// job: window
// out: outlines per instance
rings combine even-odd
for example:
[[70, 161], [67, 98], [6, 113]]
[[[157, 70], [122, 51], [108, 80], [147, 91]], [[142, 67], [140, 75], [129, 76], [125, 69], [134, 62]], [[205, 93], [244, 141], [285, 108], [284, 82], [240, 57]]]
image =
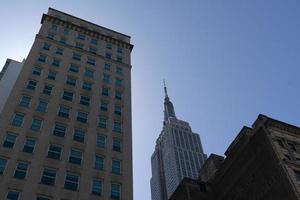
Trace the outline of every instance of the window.
[[59, 160], [61, 155], [62, 147], [58, 145], [54, 144], [52, 144], [49, 146], [48, 155], [47, 154], [48, 158], [56, 159]]
[[122, 98], [122, 92], [118, 91], [115, 91], [115, 98], [119, 100], [123, 99]]
[[76, 191], [78, 187], [79, 177], [79, 176], [69, 173], [67, 173], [65, 180], [64, 187], [65, 189], [72, 190]]
[[69, 116], [70, 108], [64, 106], [60, 106], [58, 114], [58, 116], [66, 118], [70, 117]]
[[20, 179], [24, 179], [26, 175], [29, 165], [28, 163], [20, 162], [18, 162], [17, 165], [16, 170], [15, 168], [14, 178]]
[[51, 40], [55, 39], [54, 38], [54, 35], [50, 33], [49, 32], [47, 38]]
[[72, 58], [75, 60], [76, 60], [80, 61], [81, 59], [81, 54], [73, 52], [73, 54]]
[[106, 46], [107, 49], [112, 49], [112, 44], [111, 43], [107, 43]]
[[105, 83], [109, 83], [110, 81], [110, 75], [106, 74], [103, 74], [103, 82]]
[[42, 112], [46, 112], [48, 104], [46, 101], [40, 100], [36, 109], [37, 111]]
[[84, 123], [87, 123], [88, 113], [82, 112], [78, 112], [77, 117], [77, 121]]
[[69, 29], [65, 28], [63, 31], [63, 33], [64, 35], [68, 35], [69, 33]]
[[51, 80], [55, 80], [56, 78], [56, 76], [57, 72], [53, 71], [49, 71], [48, 73], [48, 77], [47, 78]]
[[66, 44], [67, 39], [63, 37], [61, 37], [59, 42], [62, 44]]
[[97, 147], [101, 148], [105, 148], [106, 146], [106, 138], [108, 138], [104, 135], [97, 135], [96, 144]]
[[19, 104], [20, 106], [25, 107], [29, 107], [31, 99], [31, 97], [26, 96], [22, 96], [21, 100]]
[[53, 58], [53, 60], [52, 65], [58, 67], [60, 66], [60, 60], [59, 60], [55, 58]]
[[85, 131], [81, 129], [76, 128], [75, 130], [74, 128], [74, 131], [73, 140], [81, 143], [84, 143], [85, 135]]
[[78, 43], [78, 41], [75, 46], [75, 48], [77, 48], [82, 50], [84, 45], [82, 43]]
[[91, 91], [92, 87], [92, 83], [91, 83], [84, 81], [82, 85], [82, 89], [86, 90]]
[[111, 183], [111, 193], [110, 197], [115, 200], [120, 200], [121, 198], [121, 185], [118, 183]]
[[90, 57], [88, 57], [87, 62], [87, 64], [94, 65], [95, 65], [95, 59]]
[[4, 174], [4, 171], [6, 166], [7, 160], [3, 158], [0, 158], [0, 175]]
[[112, 160], [112, 173], [116, 174], [120, 174], [121, 172], [121, 161], [117, 160]]
[[97, 179], [93, 179], [92, 186], [92, 194], [99, 196], [101, 196], [102, 190], [102, 180]]
[[41, 179], [41, 184], [50, 185], [52, 185], [52, 187], [55, 183], [56, 174], [56, 170], [55, 169], [45, 168], [44, 167], [43, 173]]
[[108, 103], [107, 102], [103, 102], [102, 100], [100, 108], [101, 111], [106, 111], [104, 112], [108, 111]]
[[43, 49], [46, 50], [50, 50], [51, 45], [47, 43], [44, 43]]
[[76, 73], [80, 72], [79, 71], [79, 66], [78, 66], [74, 64], [70, 64], [69, 71]]
[[66, 128], [67, 130], [66, 126], [58, 123], [55, 123], [54, 129], [53, 131], [53, 135], [60, 137], [64, 137], [66, 132]]
[[117, 61], [121, 63], [123, 62], [123, 58], [121, 56], [117, 56]]
[[115, 108], [114, 113], [117, 115], [121, 115], [122, 112], [121, 107], [122, 106], [115, 105]]
[[116, 74], [121, 75], [123, 74], [123, 69], [121, 67], [117, 67], [116, 70]]
[[3, 147], [8, 148], [13, 148], [14, 144], [15, 144], [16, 138], [17, 136], [14, 134], [10, 132], [8, 132], [5, 138], [3, 143]]
[[73, 94], [74, 96], [73, 92], [64, 91], [62, 99], [63, 97], [64, 100], [71, 101], [73, 100]]
[[106, 128], [106, 122], [107, 122], [106, 118], [105, 118], [101, 116], [99, 118], [98, 127], [102, 128]]
[[57, 27], [58, 29], [57, 25], [53, 24], [52, 23], [51, 30], [53, 31], [57, 31]]
[[32, 153], [33, 153], [36, 142], [36, 139], [27, 137], [23, 148], [23, 152]]
[[122, 54], [123, 53], [123, 49], [120, 47], [118, 47], [117, 50], [117, 52]]
[[110, 71], [111, 67], [111, 64], [105, 63], [104, 68], [106, 71]]
[[89, 47], [89, 52], [94, 53], [92, 54], [96, 54], [97, 50], [97, 49], [93, 47]]
[[16, 126], [21, 127], [23, 123], [24, 117], [26, 115], [22, 114], [15, 114], [12, 120], [11, 124], [14, 126]]
[[113, 131], [118, 132], [120, 133], [121, 131], [121, 122], [120, 121], [116, 121], [115, 119], [113, 126]]
[[98, 41], [97, 39], [93, 39], [92, 37], [91, 42], [91, 44], [96, 45], [97, 45]]
[[90, 97], [81, 95], [80, 102], [81, 105], [89, 106], [90, 104]]
[[26, 88], [31, 90], [35, 90], [37, 83], [37, 82], [33, 80], [29, 80], [27, 84]]
[[43, 68], [38, 67], [34, 66], [36, 67], [33, 67], [32, 74], [39, 76], [41, 75], [42, 69]]
[[81, 40], [85, 40], [85, 35], [81, 34], [80, 35], [79, 33], [77, 38]]
[[61, 55], [63, 55], [64, 49], [60, 48], [57, 48], [56, 53], [56, 54]]
[[113, 54], [109, 53], [106, 52], [105, 56], [107, 59], [111, 59], [112, 55]]
[[115, 85], [120, 87], [121, 85], [122, 87], [122, 80], [120, 79], [116, 79], [115, 84]]
[[75, 149], [72, 148], [70, 153], [69, 160], [70, 163], [76, 164], [80, 165], [82, 160], [82, 151]]
[[6, 200], [18, 200], [19, 198], [19, 193], [21, 192], [17, 191], [8, 191], [6, 198]]
[[38, 60], [39, 61], [45, 63], [46, 61], [47, 56], [42, 54], [40, 54]]
[[99, 155], [95, 155], [95, 159], [94, 168], [97, 170], [103, 170], [104, 166], [104, 158], [103, 157]]
[[66, 82], [66, 84], [73, 86], [77, 85], [76, 84], [76, 79], [68, 76]]
[[52, 90], [53, 86], [47, 85], [45, 85], [43, 90], [43, 94], [50, 95], [51, 95]]
[[117, 152], [121, 152], [121, 140], [116, 138], [113, 139], [112, 150]]
[[85, 69], [85, 71], [84, 75], [87, 77], [93, 78], [94, 74], [94, 71], [89, 69]]
[[42, 124], [42, 120], [38, 119], [33, 119], [31, 125], [30, 129], [34, 131], [39, 131], [41, 128]]
[[102, 95], [105, 96], [109, 96], [109, 88], [103, 87], [102, 90]]

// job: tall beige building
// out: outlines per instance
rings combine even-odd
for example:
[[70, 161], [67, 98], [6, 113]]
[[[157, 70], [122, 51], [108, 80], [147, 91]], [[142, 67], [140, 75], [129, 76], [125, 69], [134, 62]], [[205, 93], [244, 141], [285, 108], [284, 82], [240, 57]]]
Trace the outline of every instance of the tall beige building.
[[41, 21], [42, 25], [36, 37], [28, 56], [0, 114], [0, 199], [46, 200], [50, 199], [61, 200], [89, 199], [118, 200], [133, 200], [132, 169], [131, 70], [130, 54], [133, 46], [130, 42], [130, 36], [102, 27], [49, 7], [48, 13], [44, 14]]

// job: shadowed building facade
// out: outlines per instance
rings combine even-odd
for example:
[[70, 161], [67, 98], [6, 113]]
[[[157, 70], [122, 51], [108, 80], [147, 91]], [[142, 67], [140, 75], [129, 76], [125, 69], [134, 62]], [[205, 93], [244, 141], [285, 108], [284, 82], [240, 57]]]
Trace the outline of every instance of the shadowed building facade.
[[[131, 79], [131, 62], [130, 57], [133, 46], [130, 42], [130, 36], [94, 24], [54, 9], [49, 8], [48, 13], [43, 15], [40, 29], [11, 91], [0, 115], [0, 199], [57, 200], [96, 199], [133, 200], [132, 172]], [[3, 77], [9, 75], [5, 71]]]
[[150, 181], [151, 187], [151, 192], [152, 200], [165, 200], [169, 198], [180, 182], [184, 177], [195, 178], [198, 176], [198, 172], [205, 160], [206, 156], [203, 151], [201, 141], [199, 135], [192, 132], [191, 128], [187, 122], [177, 119], [173, 105], [168, 96], [166, 85], [164, 88], [165, 92], [164, 107], [164, 117], [163, 128], [156, 142], [155, 150], [151, 158], [152, 173], [152, 177]]
[[243, 128], [225, 152], [226, 157], [225, 159], [221, 156], [211, 155], [207, 160], [200, 171], [198, 179], [186, 179], [181, 182], [179, 186], [173, 194], [170, 200], [300, 200], [300, 128], [268, 117], [260, 114], [252, 126], [252, 128], [246, 127]]

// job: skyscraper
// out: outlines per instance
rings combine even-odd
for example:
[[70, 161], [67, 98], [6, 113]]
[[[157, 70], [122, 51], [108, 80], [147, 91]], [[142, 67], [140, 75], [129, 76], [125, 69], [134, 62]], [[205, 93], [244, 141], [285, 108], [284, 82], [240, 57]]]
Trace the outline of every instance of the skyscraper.
[[172, 194], [184, 177], [194, 178], [198, 177], [198, 173], [206, 158], [206, 155], [204, 154], [200, 138], [198, 134], [192, 132], [191, 128], [187, 122], [181, 120], [176, 118], [174, 107], [168, 96], [167, 89], [164, 84], [165, 97], [164, 102], [164, 117], [163, 128], [156, 142], [155, 150], [151, 158], [152, 173], [152, 177], [150, 182], [151, 186], [151, 192], [152, 200], [167, 200]]
[[133, 46], [130, 42], [130, 36], [100, 26], [49, 7], [48, 13], [44, 14], [41, 21], [42, 25], [36, 37], [28, 56], [0, 114], [0, 199], [48, 200], [53, 199], [65, 200], [102, 199], [133, 200], [132, 171], [132, 136], [131, 113], [131, 66], [130, 56]]

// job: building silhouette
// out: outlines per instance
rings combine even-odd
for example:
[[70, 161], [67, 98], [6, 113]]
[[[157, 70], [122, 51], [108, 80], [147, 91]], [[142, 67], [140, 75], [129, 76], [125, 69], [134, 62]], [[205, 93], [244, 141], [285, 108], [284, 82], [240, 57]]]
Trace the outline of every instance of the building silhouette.
[[[130, 57], [133, 46], [130, 42], [130, 36], [106, 28], [54, 9], [49, 7], [48, 13], [43, 15], [40, 29], [36, 36], [32, 47], [15, 81], [11, 90], [5, 99], [0, 99], [4, 105], [0, 117], [0, 199], [48, 200], [53, 199], [67, 200], [100, 199], [133, 200], [132, 169], [132, 139], [131, 96], [131, 64]], [[2, 73], [0, 83], [5, 80], [11, 66], [7, 66]], [[1, 91], [7, 89], [2, 86]]]
[[174, 107], [168, 96], [166, 86], [164, 85], [165, 96], [164, 101], [164, 115], [163, 128], [156, 142], [155, 150], [151, 158], [152, 173], [152, 177], [150, 181], [151, 187], [151, 194], [152, 200], [167, 200], [172, 194], [184, 177], [195, 178], [198, 176], [198, 172], [205, 160], [206, 156], [203, 151], [200, 138], [198, 134], [192, 132], [191, 128], [187, 122], [181, 120], [176, 117]]

